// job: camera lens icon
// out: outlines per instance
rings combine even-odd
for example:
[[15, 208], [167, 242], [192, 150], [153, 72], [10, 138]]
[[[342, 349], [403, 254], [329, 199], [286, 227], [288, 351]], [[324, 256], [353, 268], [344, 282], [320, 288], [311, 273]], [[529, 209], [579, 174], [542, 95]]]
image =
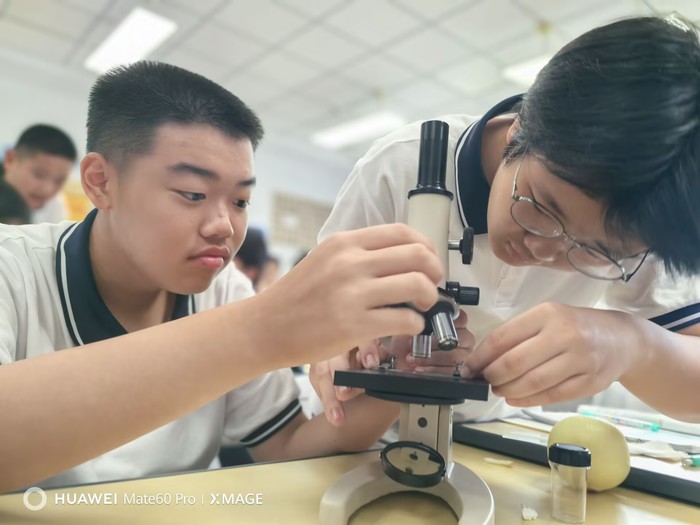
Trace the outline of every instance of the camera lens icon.
[[[23, 497], [23, 501], [24, 505], [28, 510], [33, 511], [38, 511], [42, 509], [46, 506], [47, 502], [47, 497], [45, 491], [38, 487], [31, 487], [25, 491]], [[30, 502], [30, 497], [34, 494], [38, 494], [39, 498], [39, 503], [34, 503]], [[31, 499], [36, 501], [36, 497]]]

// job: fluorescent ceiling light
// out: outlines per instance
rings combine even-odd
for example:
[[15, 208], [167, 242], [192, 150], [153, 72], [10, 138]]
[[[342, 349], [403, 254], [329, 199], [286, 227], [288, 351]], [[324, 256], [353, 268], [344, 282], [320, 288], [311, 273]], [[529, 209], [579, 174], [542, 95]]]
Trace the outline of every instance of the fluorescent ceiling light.
[[521, 86], [528, 87], [533, 83], [538, 73], [550, 59], [552, 55], [548, 54], [532, 58], [522, 62], [505, 67], [502, 71], [502, 76], [507, 79]]
[[143, 8], [135, 7], [121, 23], [84, 62], [84, 67], [100, 74], [115, 66], [132, 63], [146, 57], [165, 41], [176, 30], [177, 26], [175, 22]]
[[334, 126], [318, 132], [312, 135], [311, 139], [314, 144], [329, 149], [335, 150], [353, 144], [376, 138], [406, 123], [404, 118], [394, 113], [388, 112], [380, 112], [372, 114]]

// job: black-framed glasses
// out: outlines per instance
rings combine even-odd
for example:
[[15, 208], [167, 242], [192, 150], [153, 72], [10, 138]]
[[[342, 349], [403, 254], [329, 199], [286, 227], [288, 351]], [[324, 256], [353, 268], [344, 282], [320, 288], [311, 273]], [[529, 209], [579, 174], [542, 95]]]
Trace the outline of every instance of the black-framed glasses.
[[513, 182], [512, 201], [510, 212], [513, 219], [517, 224], [531, 234], [541, 237], [551, 239], [563, 237], [571, 244], [566, 257], [573, 268], [587, 276], [595, 279], [612, 281], [616, 280], [629, 281], [641, 267], [649, 252], [648, 250], [617, 261], [599, 249], [580, 243], [568, 234], [560, 220], [550, 211], [532, 198], [517, 195], [517, 180], [527, 152], [527, 148], [521, 158], [515, 173]]

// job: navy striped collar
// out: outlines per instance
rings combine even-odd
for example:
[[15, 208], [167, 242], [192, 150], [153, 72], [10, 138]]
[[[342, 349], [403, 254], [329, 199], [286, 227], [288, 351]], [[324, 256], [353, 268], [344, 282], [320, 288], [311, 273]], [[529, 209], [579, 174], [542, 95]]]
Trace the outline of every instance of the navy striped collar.
[[499, 103], [482, 116], [479, 120], [466, 129], [459, 140], [455, 155], [455, 173], [458, 204], [463, 225], [473, 227], [475, 234], [487, 234], [487, 212], [490, 187], [485, 177], [481, 161], [481, 154], [482, 136], [486, 123], [491, 119], [499, 115], [512, 111], [513, 107], [522, 100], [523, 95], [517, 95], [508, 98]]
[[[95, 283], [89, 253], [90, 232], [98, 210], [92, 210], [84, 220], [69, 227], [60, 237], [56, 252], [55, 271], [65, 322], [73, 342], [76, 346], [95, 342], [126, 334], [127, 332], [112, 314], [100, 295]], [[173, 319], [184, 317], [194, 312], [193, 296], [177, 295], [174, 308]]]

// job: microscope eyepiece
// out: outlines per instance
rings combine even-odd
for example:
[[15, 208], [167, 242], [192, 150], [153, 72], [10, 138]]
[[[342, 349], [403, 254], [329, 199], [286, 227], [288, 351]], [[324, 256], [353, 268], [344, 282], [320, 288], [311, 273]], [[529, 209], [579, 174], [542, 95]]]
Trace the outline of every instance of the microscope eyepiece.
[[424, 122], [421, 126], [421, 135], [418, 174], [418, 181], [415, 189], [408, 192], [409, 199], [413, 194], [428, 193], [433, 193], [445, 195], [452, 199], [453, 194], [445, 187], [449, 125], [442, 121], [433, 120]]

